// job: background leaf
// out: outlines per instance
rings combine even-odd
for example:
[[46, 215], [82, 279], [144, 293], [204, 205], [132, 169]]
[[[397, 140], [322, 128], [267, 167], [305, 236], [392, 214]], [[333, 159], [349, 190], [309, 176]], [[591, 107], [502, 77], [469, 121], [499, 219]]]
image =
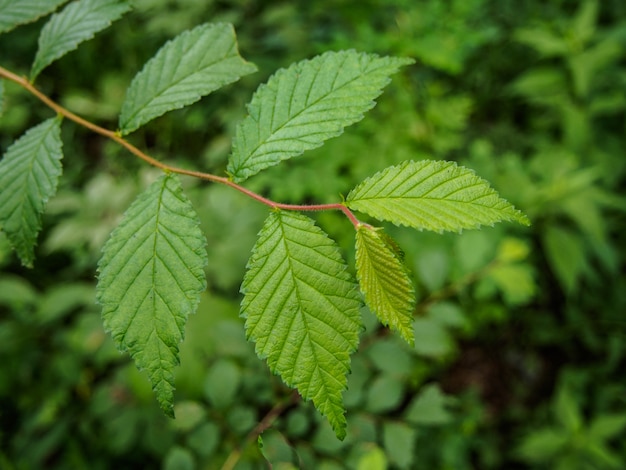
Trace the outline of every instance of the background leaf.
[[128, 3], [118, 0], [80, 0], [71, 3], [60, 12], [53, 15], [42, 29], [39, 38], [39, 47], [31, 71], [31, 80], [35, 79], [40, 72], [51, 63], [71, 51], [77, 48], [80, 43], [93, 38], [96, 33], [110, 26], [112, 22], [118, 19], [131, 8]]
[[0, 33], [9, 31], [19, 25], [31, 22], [52, 11], [59, 5], [67, 0], [0, 0]]
[[272, 372], [280, 374], [286, 384], [297, 389], [304, 398], [312, 400], [318, 410], [327, 417], [338, 437], [344, 439], [346, 422], [341, 394], [346, 386], [346, 375], [349, 370], [350, 354], [356, 349], [361, 322], [359, 309], [361, 305], [353, 282], [334, 242], [307, 217], [300, 214], [275, 211], [271, 213], [265, 223], [253, 252], [242, 287], [244, 295], [241, 311], [246, 323], [247, 336], [256, 343], [256, 353], [266, 359]]
[[347, 198], [347, 205], [352, 209], [363, 212], [378, 219], [390, 221], [397, 225], [406, 225], [420, 230], [424, 229], [440, 232], [445, 231], [458, 231], [483, 225], [491, 225], [502, 220], [515, 221], [526, 225], [530, 224], [527, 217], [498, 195], [485, 180], [480, 178], [471, 170], [458, 166], [453, 162], [423, 160], [418, 162], [410, 161], [386, 169], [367, 179], [350, 192]]
[[372, 312], [376, 314], [382, 323], [397, 331], [411, 346], [414, 342], [413, 315], [415, 300], [414, 289], [406, 268], [397, 253], [397, 246], [393, 241], [388, 242], [387, 237], [382, 231], [361, 225], [356, 232], [356, 266], [360, 289], [364, 295], [366, 303]]
[[188, 315], [195, 312], [200, 296], [206, 285], [204, 270], [207, 258], [204, 236], [199, 228], [199, 221], [189, 201], [184, 194], [177, 175], [164, 175], [155, 182], [133, 202], [120, 224], [105, 245], [99, 265], [99, 279], [96, 296], [103, 308], [102, 314], [105, 327], [111, 334], [119, 349], [129, 352], [139, 369], [146, 369], [160, 405], [168, 415], [173, 416], [174, 367], [179, 363], [178, 353]]
[[171, 110], [181, 108], [197, 101], [202, 97], [223, 86], [238, 80], [242, 76], [256, 71], [256, 67], [242, 58], [238, 53], [235, 32], [231, 24], [204, 24], [182, 34], [165, 44], [134, 79], [129, 87], [121, 112], [119, 124], [122, 133], [127, 134], [149, 121]]
[[228, 171], [236, 181], [242, 181], [250, 176], [283, 160], [297, 156], [308, 150], [321, 146], [325, 140], [340, 135], [345, 127], [361, 120], [364, 113], [375, 105], [374, 99], [380, 95], [384, 86], [389, 82], [389, 76], [397, 71], [400, 66], [410, 64], [414, 60], [405, 58], [385, 57], [353, 51], [327, 52], [310, 60], [306, 60], [292, 65], [275, 73], [266, 84], [259, 87], [248, 107], [249, 115], [237, 127], [233, 148], [228, 167]]
[[9, 148], [0, 163], [0, 226], [6, 234], [24, 266], [32, 266], [34, 258], [34, 247], [37, 235], [41, 227], [41, 216], [49, 198], [55, 194], [59, 177], [62, 172], [61, 162], [62, 156], [62, 143], [60, 135], [60, 119], [52, 118], [29, 130]]

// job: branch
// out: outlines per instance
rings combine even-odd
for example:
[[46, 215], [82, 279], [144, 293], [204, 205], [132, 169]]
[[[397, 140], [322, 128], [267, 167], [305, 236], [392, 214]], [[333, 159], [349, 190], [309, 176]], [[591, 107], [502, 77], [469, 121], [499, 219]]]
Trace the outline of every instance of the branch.
[[208, 173], [185, 169], [173, 166], [159, 161], [145, 153], [126, 140], [118, 133], [97, 125], [79, 116], [60, 105], [38, 90], [26, 77], [22, 77], [0, 66], [0, 76], [17, 84], [26, 90], [60, 115], [94, 132], [114, 141], [145, 162], [166, 172], [181, 174], [226, 185], [231, 187], [256, 200], [270, 207], [279, 209], [297, 211], [308, 211], [341, 210], [356, 228], [359, 222], [350, 209], [345, 205], [341, 203], [314, 205], [298, 205], [278, 203], [251, 191], [227, 178]]

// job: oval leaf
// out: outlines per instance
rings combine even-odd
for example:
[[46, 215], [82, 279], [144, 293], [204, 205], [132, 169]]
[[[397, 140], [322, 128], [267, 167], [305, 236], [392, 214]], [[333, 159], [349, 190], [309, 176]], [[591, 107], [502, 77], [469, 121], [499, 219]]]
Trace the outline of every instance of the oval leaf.
[[31, 267], [34, 259], [34, 247], [37, 235], [41, 227], [41, 216], [49, 198], [55, 194], [59, 177], [62, 172], [61, 162], [62, 156], [62, 143], [60, 135], [60, 119], [52, 118], [29, 130], [9, 148], [0, 164], [0, 227], [6, 234], [11, 244], [15, 249], [23, 265]]
[[453, 162], [424, 160], [416, 162], [412, 160], [386, 169], [367, 179], [349, 193], [347, 200], [348, 207], [365, 213], [377, 219], [389, 221], [397, 225], [406, 225], [420, 230], [424, 229], [438, 232], [477, 228], [482, 225], [491, 225], [500, 221], [516, 221], [525, 225], [530, 225], [527, 217], [498, 195], [485, 180], [481, 179], [471, 170], [458, 166]]
[[297, 389], [305, 399], [312, 400], [317, 409], [327, 418], [340, 439], [345, 437], [345, 419], [342, 392], [346, 387], [351, 353], [356, 350], [361, 323], [359, 299], [354, 281], [346, 270], [346, 265], [339, 253], [337, 245], [307, 217], [300, 214], [276, 211], [271, 213], [264, 225], [254, 248], [242, 286], [243, 300], [240, 314], [246, 319], [245, 325], [248, 338], [256, 343], [256, 351], [260, 358], [266, 358], [271, 371], [280, 375], [286, 384]]
[[81, 0], [70, 3], [61, 12], [54, 14], [42, 29], [39, 38], [39, 47], [31, 71], [31, 82], [46, 67], [69, 52], [77, 48], [79, 44], [94, 37], [96, 33], [106, 28], [114, 21], [118, 19], [131, 8], [126, 1], [119, 0]]
[[183, 339], [185, 325], [189, 314], [195, 312], [200, 296], [206, 285], [204, 270], [207, 260], [206, 241], [199, 227], [199, 220], [191, 204], [182, 191], [178, 177], [174, 175], [163, 175], [134, 201], [105, 245], [99, 267], [97, 298], [103, 309], [102, 315], [105, 328], [110, 332], [119, 349], [129, 352], [139, 369], [146, 370], [161, 407], [169, 416], [173, 416], [174, 367], [179, 363], [179, 344]]
[[235, 32], [231, 24], [205, 24], [183, 33], [171, 41], [166, 43], [133, 80], [127, 92], [121, 111], [119, 124], [122, 134], [128, 134], [147, 122], [169, 111], [189, 105], [222, 86], [236, 81], [242, 76], [256, 71], [256, 66], [245, 61], [238, 53]]
[[361, 291], [364, 295], [367, 305], [383, 324], [398, 332], [410, 345], [414, 345], [413, 313], [415, 302], [414, 288], [407, 271], [398, 252], [397, 245], [380, 229], [375, 229], [361, 225], [356, 232], [356, 261], [357, 277]]
[[320, 146], [325, 140], [340, 135], [345, 127], [361, 120], [364, 113], [375, 105], [374, 99], [380, 95], [384, 86], [389, 82], [389, 76], [397, 71], [400, 66], [412, 63], [412, 59], [389, 57], [384, 57], [352, 51], [327, 52], [320, 56], [294, 64], [275, 73], [266, 84], [259, 87], [248, 107], [249, 115], [237, 126], [233, 149], [227, 170], [235, 181], [242, 181], [261, 170]]
[[40, 17], [51, 12], [67, 0], [0, 0], [0, 33], [9, 31], [19, 25], [34, 21]]

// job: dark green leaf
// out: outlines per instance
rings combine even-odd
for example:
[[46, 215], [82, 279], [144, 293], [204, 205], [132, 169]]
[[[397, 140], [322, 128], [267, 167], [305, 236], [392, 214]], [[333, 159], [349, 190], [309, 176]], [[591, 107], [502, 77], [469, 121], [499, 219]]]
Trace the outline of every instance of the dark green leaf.
[[112, 335], [118, 347], [132, 356], [138, 368], [146, 370], [161, 407], [168, 415], [173, 416], [174, 367], [179, 363], [178, 353], [188, 315], [195, 312], [200, 296], [206, 285], [204, 270], [207, 258], [205, 238], [199, 228], [199, 221], [189, 201], [182, 191], [178, 177], [174, 175], [164, 175], [138, 197], [126, 212], [122, 221], [105, 245], [99, 265], [99, 280], [97, 288], [97, 297], [103, 308], [103, 319], [105, 327]]
[[374, 99], [380, 95], [390, 76], [402, 66], [412, 63], [412, 59], [389, 57], [384, 57], [352, 51], [327, 52], [310, 60], [306, 60], [292, 65], [275, 73], [266, 84], [259, 87], [248, 108], [249, 114], [237, 127], [233, 149], [227, 170], [236, 181], [242, 181], [264, 169], [301, 154], [305, 151], [321, 146], [325, 140], [340, 135], [345, 127], [361, 120], [364, 113], [375, 105]]
[[256, 67], [242, 58], [238, 53], [235, 32], [231, 24], [204, 24], [182, 34], [165, 44], [133, 80], [128, 90], [121, 111], [119, 123], [122, 134], [127, 134], [149, 121], [169, 111], [190, 105], [209, 93], [237, 80], [242, 76], [256, 71]]
[[8, 31], [19, 25], [34, 21], [40, 17], [49, 13], [67, 0], [0, 0], [0, 33]]
[[31, 80], [35, 79], [40, 72], [51, 63], [78, 47], [80, 43], [93, 38], [96, 33], [110, 26], [112, 22], [118, 19], [132, 7], [124, 0], [78, 0], [67, 5], [61, 12], [54, 14], [42, 29], [39, 38], [39, 47], [31, 71]]
[[0, 164], [0, 227], [5, 233], [20, 258], [23, 265], [31, 267], [34, 259], [34, 247], [37, 235], [41, 227], [41, 216], [49, 198], [55, 194], [59, 176], [61, 175], [62, 144], [60, 136], [60, 119], [52, 118], [29, 130], [9, 148]]

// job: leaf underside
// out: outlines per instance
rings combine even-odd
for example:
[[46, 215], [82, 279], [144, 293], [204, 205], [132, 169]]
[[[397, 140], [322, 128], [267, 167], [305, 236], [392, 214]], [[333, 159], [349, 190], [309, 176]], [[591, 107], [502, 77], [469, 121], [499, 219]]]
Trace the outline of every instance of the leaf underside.
[[458, 166], [453, 162], [424, 160], [422, 161], [408, 161], [396, 166], [390, 167], [367, 179], [350, 192], [346, 201], [349, 208], [365, 213], [377, 219], [390, 221], [395, 224], [439, 232], [478, 228], [482, 225], [491, 225], [500, 221], [515, 221], [529, 226], [528, 218], [505, 200], [499, 197], [496, 191], [490, 187], [489, 183], [479, 177], [471, 170]]
[[41, 227], [41, 216], [49, 198], [55, 194], [59, 177], [62, 172], [61, 162], [62, 156], [62, 143], [60, 133], [60, 119], [52, 118], [30, 129], [9, 148], [0, 163], [0, 226], [15, 249], [23, 265], [31, 267], [34, 259], [34, 247], [37, 235]]
[[240, 77], [256, 71], [256, 67], [242, 58], [238, 53], [235, 32], [231, 24], [204, 24], [181, 34], [164, 45], [133, 80], [127, 92], [121, 111], [119, 124], [122, 134], [127, 134], [135, 130], [147, 122], [169, 111], [189, 105], [222, 86], [237, 81]]
[[36, 20], [42, 16], [51, 12], [67, 0], [0, 0], [0, 33], [9, 31], [19, 25], [31, 22]]
[[129, 4], [122, 0], [79, 0], [70, 3], [60, 12], [53, 15], [42, 29], [39, 38], [39, 47], [31, 71], [31, 80], [35, 79], [38, 74], [46, 67], [69, 52], [77, 48], [79, 44], [94, 37], [96, 33], [110, 26], [112, 22], [118, 19], [131, 8]]
[[381, 229], [375, 229], [361, 225], [356, 232], [356, 268], [360, 289], [364, 296], [367, 305], [383, 324], [398, 332], [410, 345], [414, 345], [413, 313], [415, 302], [414, 289], [407, 270], [398, 254], [395, 243], [384, 234]]
[[375, 105], [374, 99], [380, 95], [390, 76], [402, 66], [412, 63], [412, 59], [389, 57], [384, 57], [352, 51], [327, 52], [310, 60], [299, 62], [277, 72], [256, 91], [248, 108], [249, 115], [238, 125], [228, 166], [228, 171], [235, 181], [240, 182], [266, 168], [320, 146], [325, 140], [340, 135], [345, 127], [363, 119], [363, 114]]
[[118, 348], [129, 353], [140, 370], [146, 370], [160, 406], [169, 416], [173, 416], [174, 367], [179, 363], [179, 344], [183, 339], [185, 325], [189, 314], [195, 312], [201, 292], [206, 288], [204, 268], [207, 262], [206, 241], [199, 227], [199, 220], [191, 204], [183, 192], [177, 175], [164, 175], [157, 180], [133, 202], [105, 245], [99, 267], [97, 298], [103, 309], [102, 315], [105, 329], [110, 332]]
[[246, 319], [245, 325], [248, 338], [256, 343], [255, 347], [258, 357], [266, 358], [271, 371], [280, 375], [286, 384], [297, 389], [305, 399], [312, 400], [317, 409], [327, 418], [340, 439], [345, 438], [345, 421], [342, 393], [347, 383], [346, 375], [349, 370], [350, 354], [356, 349], [361, 326], [360, 303], [355, 283], [347, 271], [336, 244], [307, 217], [297, 213], [275, 211], [269, 215], [255, 245], [242, 286], [243, 300], [240, 314]]

